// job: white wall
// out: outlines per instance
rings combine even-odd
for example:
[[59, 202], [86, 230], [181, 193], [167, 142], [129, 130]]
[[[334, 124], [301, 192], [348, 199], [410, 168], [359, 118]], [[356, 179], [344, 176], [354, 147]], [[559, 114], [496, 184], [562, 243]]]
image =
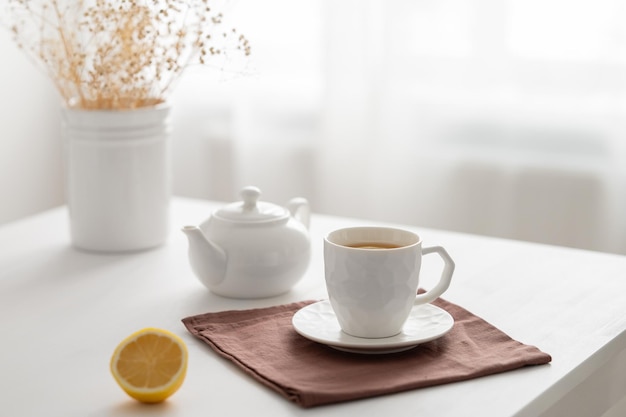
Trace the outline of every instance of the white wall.
[[58, 99], [50, 80], [36, 68], [14, 44], [8, 32], [0, 28], [0, 109], [0, 224], [52, 207], [63, 204], [62, 151], [59, 126]]

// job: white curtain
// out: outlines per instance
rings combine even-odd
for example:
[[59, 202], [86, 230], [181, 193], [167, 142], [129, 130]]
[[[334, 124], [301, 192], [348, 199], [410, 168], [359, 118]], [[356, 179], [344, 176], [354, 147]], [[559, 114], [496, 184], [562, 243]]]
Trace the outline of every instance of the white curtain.
[[208, 80], [200, 71], [187, 73], [175, 97], [177, 108], [176, 189], [179, 194], [229, 200], [237, 198], [237, 188], [250, 183], [262, 187], [266, 199], [282, 203], [295, 194], [310, 198], [314, 211], [609, 251], [626, 253], [625, 195], [626, 45], [626, 5], [615, 0], [271, 0], [264, 2], [237, 0], [230, 17], [253, 43], [253, 60], [247, 75], [220, 74], [227, 81]]

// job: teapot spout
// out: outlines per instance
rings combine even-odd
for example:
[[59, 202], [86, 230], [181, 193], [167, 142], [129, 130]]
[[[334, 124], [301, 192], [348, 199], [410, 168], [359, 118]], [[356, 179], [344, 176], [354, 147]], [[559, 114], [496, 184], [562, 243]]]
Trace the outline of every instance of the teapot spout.
[[196, 226], [183, 226], [182, 231], [188, 236], [189, 246], [188, 254], [191, 267], [196, 276], [208, 287], [217, 285], [224, 280], [226, 269], [226, 253], [219, 247], [207, 239], [201, 229]]

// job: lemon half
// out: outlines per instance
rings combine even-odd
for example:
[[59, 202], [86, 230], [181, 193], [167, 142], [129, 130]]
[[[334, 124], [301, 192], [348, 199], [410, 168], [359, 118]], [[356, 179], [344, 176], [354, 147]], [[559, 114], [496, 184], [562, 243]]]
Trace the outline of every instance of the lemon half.
[[118, 345], [113, 354], [110, 363], [110, 369], [114, 378], [123, 390], [133, 398], [141, 402], [152, 403], [164, 401], [179, 389], [185, 378], [188, 360], [188, 354], [186, 346], [182, 339], [176, 335], [166, 330], [155, 328], [145, 328], [132, 334], [126, 338]]

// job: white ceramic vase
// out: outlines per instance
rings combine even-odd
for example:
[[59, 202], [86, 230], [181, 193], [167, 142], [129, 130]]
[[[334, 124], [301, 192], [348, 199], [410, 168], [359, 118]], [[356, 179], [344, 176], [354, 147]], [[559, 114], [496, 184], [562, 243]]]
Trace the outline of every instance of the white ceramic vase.
[[170, 108], [166, 105], [128, 110], [99, 110], [63, 109], [63, 135], [65, 143], [66, 183], [66, 193], [69, 210], [72, 244], [79, 249], [101, 252], [122, 252], [142, 250], [158, 246], [164, 243], [167, 238], [169, 227], [169, 206], [171, 190], [171, 180], [169, 146], [170, 123], [169, 118]]

